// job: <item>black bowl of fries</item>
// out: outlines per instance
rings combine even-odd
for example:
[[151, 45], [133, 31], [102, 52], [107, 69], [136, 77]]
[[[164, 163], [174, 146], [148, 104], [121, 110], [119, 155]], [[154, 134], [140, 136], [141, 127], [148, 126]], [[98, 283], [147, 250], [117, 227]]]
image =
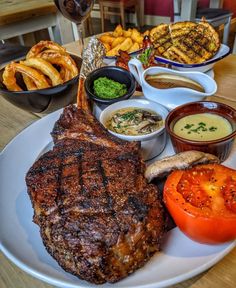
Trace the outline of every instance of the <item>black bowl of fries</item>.
[[[16, 62], [12, 62], [8, 64], [0, 70], [0, 95], [2, 96], [8, 101], [18, 107], [31, 112], [38, 113], [42, 112], [46, 113], [56, 110], [76, 101], [79, 73], [82, 61], [80, 57], [73, 55], [67, 53], [64, 48], [51, 41], [41, 41], [29, 50], [42, 55], [42, 57], [37, 56], [29, 59], [26, 57], [23, 59]], [[39, 48], [43, 51], [41, 53], [39, 49], [35, 52], [34, 47]], [[49, 62], [50, 66], [48, 66], [45, 59]], [[72, 73], [74, 68], [74, 75]], [[53, 50], [54, 48], [58, 50]], [[44, 62], [41, 58], [45, 60]]]

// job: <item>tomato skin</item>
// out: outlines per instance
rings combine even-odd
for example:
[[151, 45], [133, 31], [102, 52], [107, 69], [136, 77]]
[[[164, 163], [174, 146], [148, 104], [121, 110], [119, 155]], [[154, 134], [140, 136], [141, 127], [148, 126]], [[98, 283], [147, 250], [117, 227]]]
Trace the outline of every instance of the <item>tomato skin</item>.
[[[201, 209], [195, 208], [197, 207], [192, 207], [190, 203], [186, 202], [182, 195], [178, 192], [176, 188], [184, 172], [185, 171], [174, 171], [168, 177], [164, 187], [163, 198], [164, 196], [164, 202], [169, 212], [173, 218], [176, 224], [183, 233], [190, 238], [195, 241], [206, 244], [217, 244], [233, 240], [236, 238], [236, 213], [229, 212], [227, 216], [214, 214], [209, 216], [206, 212], [201, 214]], [[222, 165], [215, 164], [215, 167], [222, 166]], [[235, 174], [236, 177], [236, 171], [232, 170]], [[208, 165], [200, 165], [205, 167]], [[212, 167], [212, 165], [208, 167]], [[223, 167], [227, 169], [229, 168]]]

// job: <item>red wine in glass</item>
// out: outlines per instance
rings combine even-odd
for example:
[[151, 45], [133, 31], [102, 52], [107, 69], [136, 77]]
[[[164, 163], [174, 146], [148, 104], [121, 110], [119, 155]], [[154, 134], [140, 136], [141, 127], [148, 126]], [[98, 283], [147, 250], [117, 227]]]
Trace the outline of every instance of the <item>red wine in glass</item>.
[[81, 24], [83, 20], [85, 20], [88, 16], [92, 9], [95, 1], [93, 0], [54, 0], [55, 3], [57, 7], [63, 15], [65, 17], [73, 22], [77, 24]]
[[54, 0], [55, 3], [57, 7], [60, 11], [64, 17], [77, 24], [79, 35], [80, 41], [81, 39], [81, 44], [83, 47], [83, 43], [82, 30], [81, 23], [88, 17], [93, 7], [95, 0]]

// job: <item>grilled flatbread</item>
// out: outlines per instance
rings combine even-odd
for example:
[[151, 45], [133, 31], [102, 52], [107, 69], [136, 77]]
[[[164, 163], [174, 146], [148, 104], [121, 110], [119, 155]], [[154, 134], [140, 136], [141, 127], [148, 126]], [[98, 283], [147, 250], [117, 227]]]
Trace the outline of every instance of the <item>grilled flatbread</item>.
[[201, 63], [213, 57], [220, 48], [220, 43], [219, 36], [215, 29], [207, 22], [203, 21], [196, 23], [188, 21], [178, 22], [171, 24], [161, 24], [157, 26], [150, 31], [150, 37], [156, 50], [157, 55], [159, 55], [168, 59], [182, 63], [188, 64], [192, 64]]

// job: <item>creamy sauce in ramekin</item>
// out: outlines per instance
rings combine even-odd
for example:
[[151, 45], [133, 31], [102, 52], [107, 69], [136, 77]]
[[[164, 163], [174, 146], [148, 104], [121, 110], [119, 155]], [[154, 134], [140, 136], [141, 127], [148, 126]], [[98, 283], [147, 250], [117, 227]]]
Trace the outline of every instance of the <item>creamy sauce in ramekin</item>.
[[225, 118], [216, 114], [208, 113], [200, 113], [186, 116], [178, 120], [175, 124], [173, 128], [173, 132], [177, 135], [181, 137], [189, 140], [198, 141], [210, 141], [219, 139], [227, 136], [232, 133], [232, 127], [229, 121]]

